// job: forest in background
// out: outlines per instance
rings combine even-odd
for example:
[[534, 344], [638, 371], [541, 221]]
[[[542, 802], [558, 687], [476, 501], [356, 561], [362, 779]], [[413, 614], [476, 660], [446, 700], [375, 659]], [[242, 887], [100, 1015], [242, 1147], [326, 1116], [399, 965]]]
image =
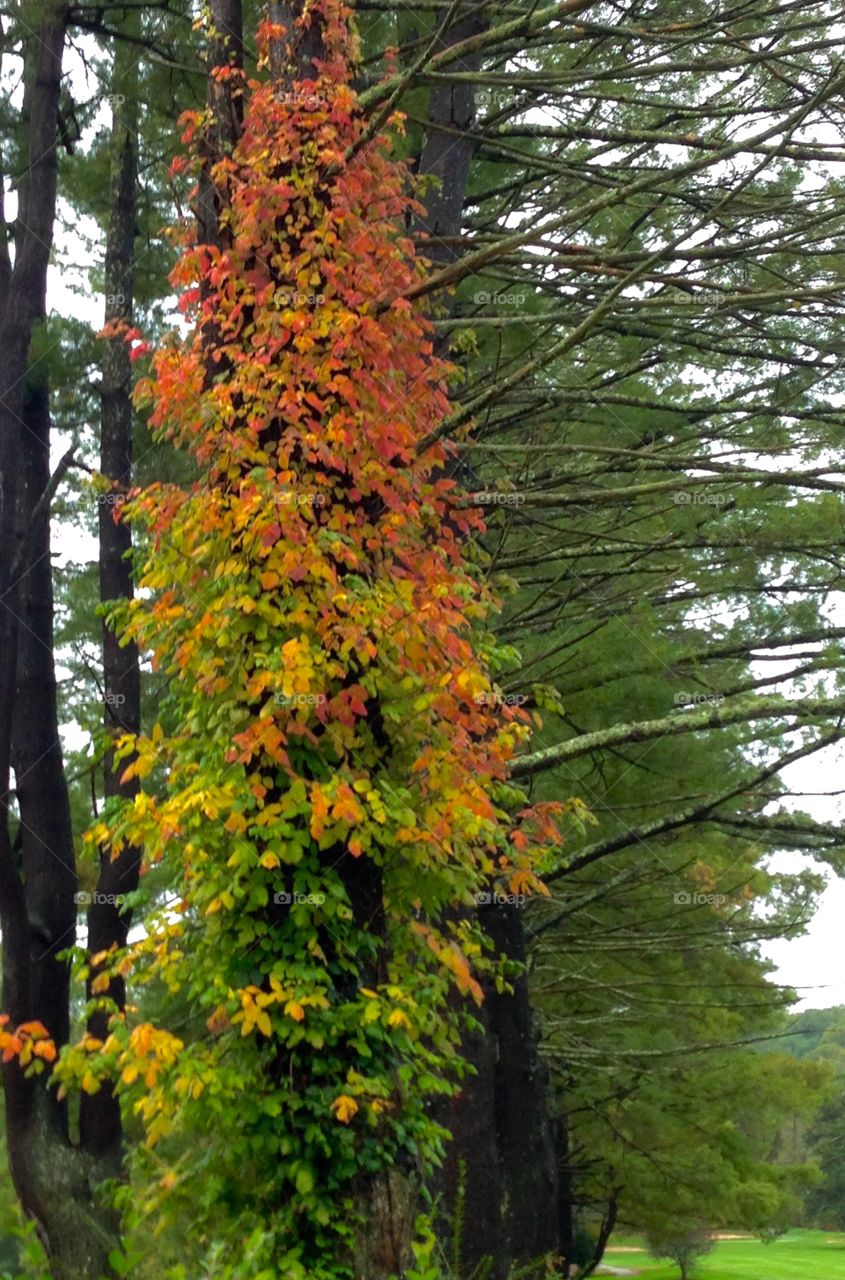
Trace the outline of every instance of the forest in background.
[[[2, 5], [2, 174], [0, 465], [0, 920], [3, 934], [4, 1086], [11, 1180], [32, 1221], [10, 1273], [64, 1277], [272, 1277], [301, 1226], [307, 1276], [510, 1276], [516, 1267], [594, 1268], [614, 1229], [845, 1227], [841, 1010], [788, 1015], [795, 994], [774, 983], [762, 947], [806, 930], [827, 872], [842, 873], [843, 827], [794, 781], [841, 742], [845, 704], [841, 674], [843, 343], [842, 16], [837, 4], [452, 3], [355, 5], [360, 51], [341, 121], [312, 78], [334, 7], [180, 2], [73, 5], [29, 0]], [[149, 751], [148, 768], [126, 769], [132, 751], [174, 739], [192, 716], [215, 743], [214, 687], [174, 694], [169, 670], [153, 670], [139, 637], [118, 646], [105, 606], [132, 597], [151, 538], [114, 517], [136, 486], [192, 487], [207, 465], [131, 393], [174, 324], [179, 235], [227, 250], [224, 182], [214, 164], [238, 152], [244, 105], [219, 66], [276, 83], [277, 129], [357, 128], [342, 163], [326, 161], [325, 184], [360, 159], [386, 186], [359, 189], [362, 224], [394, 223], [427, 266], [401, 296], [431, 327], [414, 354], [410, 330], [390, 329], [396, 382], [422, 377], [414, 361], [451, 360], [448, 409], [433, 434], [450, 446], [437, 465], [486, 528], [455, 528], [473, 584], [502, 603], [476, 630], [495, 681], [467, 690], [483, 726], [466, 720], [467, 752], [496, 719], [533, 729], [510, 761], [499, 807], [563, 805], [563, 841], [546, 841], [530, 881], [460, 881], [463, 896], [432, 887], [428, 918], [464, 930], [453, 977], [471, 992], [464, 954], [504, 956], [504, 966], [477, 974], [484, 996], [459, 1034], [470, 1074], [412, 1118], [450, 1131], [442, 1165], [412, 1172], [391, 1129], [393, 1175], [373, 1172], [390, 1144], [377, 1122], [355, 1139], [366, 1092], [339, 1092], [343, 1159], [362, 1161], [355, 1194], [366, 1229], [332, 1261], [318, 1139], [277, 1149], [279, 1080], [255, 1086], [264, 1119], [224, 1102], [265, 1070], [240, 1032], [215, 1069], [223, 1103], [205, 1110], [210, 1085], [151, 1146], [142, 1075], [115, 1085], [86, 1071], [117, 1010], [176, 1031], [200, 1073], [217, 1041], [204, 989], [222, 949], [198, 898], [183, 965], [143, 983], [115, 967], [129, 940], [165, 927], [172, 895], [184, 889], [170, 851], [151, 857], [140, 835], [108, 853], [120, 806], [165, 795], [173, 766]], [[279, 321], [319, 345], [327, 272], [288, 281]], [[265, 898], [248, 910], [285, 932], [295, 915], [272, 892], [320, 894], [320, 876], [294, 883], [268, 864], [253, 876]], [[367, 935], [385, 892], [354, 853], [342, 885], [359, 935]], [[354, 247], [377, 299], [404, 270], [387, 231]], [[254, 31], [263, 17], [304, 33], [295, 49], [260, 57]], [[303, 678], [276, 703], [307, 722], [325, 688]], [[398, 165], [421, 203], [376, 208]], [[174, 559], [140, 600], [174, 586], [203, 617]], [[455, 953], [442, 949], [441, 968], [417, 1000], [466, 1005], [437, 986]], [[363, 942], [360, 989], [390, 986]], [[82, 281], [79, 309], [52, 303], [58, 278]], [[398, 759], [368, 823], [407, 782]], [[65, 1049], [66, 1097], [50, 1085], [53, 1046]], [[406, 675], [425, 683], [428, 659], [418, 638]], [[233, 945], [226, 982], [247, 990], [257, 979], [236, 966]], [[416, 1047], [392, 1060], [414, 1063], [420, 1090], [431, 1087]], [[434, 1226], [429, 1246], [412, 1236], [423, 1210]], [[184, 165], [186, 131], [197, 134], [197, 168]], [[411, 1008], [385, 995], [384, 1023]], [[264, 644], [252, 607], [238, 623]], [[194, 543], [198, 563], [231, 562]], [[821, 763], [818, 792], [839, 792]], [[295, 238], [270, 221], [260, 234]]]

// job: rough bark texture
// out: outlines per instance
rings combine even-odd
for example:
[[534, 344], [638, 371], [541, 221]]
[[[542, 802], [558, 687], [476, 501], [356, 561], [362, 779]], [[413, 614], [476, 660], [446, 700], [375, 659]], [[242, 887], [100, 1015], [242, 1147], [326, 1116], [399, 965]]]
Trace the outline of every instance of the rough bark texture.
[[570, 1154], [570, 1145], [568, 1117], [563, 1113], [555, 1117], [554, 1126], [554, 1140], [557, 1157], [558, 1229], [560, 1254], [565, 1260], [562, 1274], [568, 1278], [572, 1272], [572, 1261], [575, 1237], [575, 1227], [573, 1197], [573, 1183]]
[[[494, 1106], [498, 1153], [502, 1174], [502, 1208], [503, 1226], [510, 1257], [521, 1264], [558, 1251], [559, 1236], [557, 1171], [551, 1123], [547, 1108], [547, 1075], [537, 1052], [537, 1039], [525, 971], [513, 981], [513, 994], [486, 993], [490, 1008], [491, 1033], [496, 1042], [496, 1070], [494, 1080]], [[520, 907], [507, 905], [483, 908], [490, 918], [481, 920], [497, 951], [521, 965], [526, 963], [526, 937]]]
[[[101, 472], [116, 486], [110, 494], [99, 495], [99, 597], [103, 603], [132, 597], [131, 535], [128, 525], [115, 521], [120, 495], [132, 482], [133, 410], [131, 400], [131, 368], [127, 345], [119, 335], [106, 341], [102, 364], [101, 397]], [[133, 306], [137, 165], [137, 54], [129, 42], [117, 45], [113, 71], [113, 107], [110, 215], [104, 269], [106, 323], [132, 321]], [[140, 851], [128, 845], [114, 861], [102, 855], [95, 897], [87, 911], [88, 948], [92, 956], [125, 945], [131, 917], [121, 901], [139, 885]], [[111, 736], [140, 731], [140, 669], [137, 648], [133, 643], [121, 648], [111, 627], [103, 626], [103, 656], [104, 727]], [[114, 1165], [114, 1177], [119, 1173], [122, 1150], [122, 1130], [119, 1103], [107, 1084], [97, 1094], [81, 1096], [80, 1142], [85, 1150]], [[104, 795], [130, 797], [137, 793], [139, 781], [120, 782], [125, 761], [116, 770], [110, 757], [104, 763]], [[89, 1032], [100, 1039], [106, 1035], [108, 1014], [98, 1010], [89, 1020]], [[106, 995], [121, 1008], [125, 1001], [125, 985], [122, 979], [112, 980]], [[88, 995], [99, 970], [92, 965]]]
[[440, 1205], [441, 1221], [438, 1234], [448, 1245], [450, 1255], [459, 1258], [461, 1274], [470, 1274], [486, 1259], [493, 1259], [488, 1280], [502, 1280], [508, 1269], [508, 1250], [502, 1209], [504, 1197], [495, 1114], [495, 1088], [498, 1046], [492, 1030], [489, 999], [478, 1014], [483, 1030], [465, 1038], [461, 1051], [476, 1073], [468, 1081], [439, 1118], [451, 1134], [444, 1164], [433, 1181], [432, 1189]]
[[[443, 1208], [444, 1231], [455, 1230], [455, 1218], [460, 1217], [458, 1247], [466, 1275], [488, 1258], [493, 1259], [490, 1280], [503, 1280], [513, 1261], [521, 1263], [561, 1251], [559, 1189], [550, 1119], [546, 1099], [546, 1080], [538, 1055], [527, 983], [524, 975], [513, 984], [513, 994], [500, 995], [488, 983], [481, 1015], [484, 1033], [467, 1038], [463, 1052], [475, 1071], [442, 1119], [452, 1134], [445, 1163], [433, 1186]], [[426, 197], [426, 212], [414, 230], [427, 236], [424, 253], [441, 267], [459, 259], [467, 186], [476, 143], [470, 131], [475, 112], [475, 89], [469, 82], [439, 83], [431, 90], [426, 138], [419, 164], [419, 174], [435, 174], [440, 181]], [[524, 963], [526, 950], [522, 917], [515, 907], [494, 905], [483, 909], [483, 923], [499, 954]], [[447, 36], [453, 45], [482, 33], [490, 19], [484, 5], [470, 2]], [[477, 72], [481, 65], [481, 54], [470, 54], [443, 71]], [[466, 480], [459, 463], [454, 473]]]
[[380, 1178], [371, 1180], [362, 1191], [357, 1205], [366, 1225], [356, 1236], [354, 1263], [358, 1280], [392, 1280], [404, 1274], [413, 1261], [410, 1248], [416, 1217], [419, 1211], [418, 1198], [419, 1188], [415, 1182], [396, 1169]]
[[[434, 175], [439, 181], [425, 197], [426, 213], [418, 221], [414, 232], [427, 236], [424, 254], [440, 267], [461, 258], [458, 240], [463, 230], [463, 215], [471, 163], [477, 144], [470, 131], [475, 114], [475, 87], [470, 83], [437, 83], [430, 92], [425, 139], [418, 166], [420, 175]], [[485, 4], [470, 0], [446, 37], [451, 45], [456, 45], [482, 32], [489, 25], [489, 11]], [[477, 73], [481, 65], [481, 55], [474, 52], [443, 68], [443, 72]]]
[[[4, 355], [0, 385], [0, 866], [0, 920], [3, 936], [3, 1007], [13, 1023], [41, 1020], [59, 1044], [67, 1040], [69, 975], [56, 953], [74, 944], [76, 879], [68, 801], [59, 739], [53, 649], [53, 609], [48, 488], [50, 428], [49, 393], [45, 366], [29, 362], [33, 334], [46, 315], [46, 281], [56, 204], [58, 104], [67, 15], [64, 6], [48, 2], [28, 55], [23, 111], [29, 164], [20, 181], [14, 265], [3, 248], [0, 275], [0, 342]], [[65, 1108], [45, 1086], [44, 1077], [26, 1080], [14, 1059], [2, 1069], [11, 1175], [24, 1209], [35, 1222], [57, 1280], [97, 1280], [108, 1271], [109, 1227], [94, 1198], [93, 1185], [99, 1180], [88, 1159], [70, 1146]], [[12, 803], [11, 769], [15, 773], [16, 814]]]
[[242, 99], [232, 94], [228, 80], [217, 80], [212, 73], [216, 67], [243, 67], [243, 21], [241, 0], [212, 0], [211, 7], [212, 36], [207, 55], [207, 102], [213, 118], [206, 139], [206, 155], [198, 186], [196, 211], [199, 242], [208, 244], [221, 245], [220, 215], [222, 211], [221, 198], [212, 177], [212, 169], [217, 160], [230, 153], [240, 134], [242, 122]]
[[[46, 317], [46, 283], [56, 204], [59, 97], [68, 15], [66, 6], [50, 0], [42, 8], [42, 23], [27, 52], [23, 120], [29, 164], [18, 182], [19, 212], [14, 235], [14, 263], [0, 246], [0, 341], [4, 355], [0, 379], [0, 817], [0, 920], [3, 936], [3, 1008], [13, 1023], [41, 1021], [59, 1047], [69, 1036], [69, 969], [57, 956], [76, 942], [77, 884], [68, 796], [58, 729], [57, 694], [53, 652], [54, 607], [50, 551], [50, 497], [56, 481], [50, 477], [50, 404], [46, 362], [31, 358], [34, 335]], [[10, 1169], [23, 1209], [35, 1222], [56, 1280], [98, 1280], [111, 1273], [107, 1257], [117, 1240], [116, 1217], [98, 1197], [98, 1185], [115, 1171], [120, 1132], [109, 1131], [110, 1160], [104, 1160], [98, 1143], [73, 1145], [65, 1106], [47, 1086], [47, 1075], [26, 1079], [14, 1059], [2, 1068]], [[102, 925], [98, 944], [105, 948], [121, 934]]]
[[[525, 971], [511, 982], [512, 992], [498, 993], [492, 983], [484, 983], [484, 1001], [479, 1014], [483, 1032], [465, 1037], [463, 1055], [474, 1071], [441, 1119], [453, 1136], [434, 1187], [442, 1207], [442, 1235], [450, 1235], [464, 1275], [487, 1263], [490, 1280], [505, 1280], [514, 1264], [524, 1267], [536, 1261], [539, 1275], [544, 1274], [541, 1259], [562, 1252], [560, 1188], [552, 1124], [547, 1105], [547, 1077], [539, 1057]], [[525, 962], [525, 934], [519, 907], [496, 904], [480, 908], [480, 921], [497, 954], [522, 966]]]

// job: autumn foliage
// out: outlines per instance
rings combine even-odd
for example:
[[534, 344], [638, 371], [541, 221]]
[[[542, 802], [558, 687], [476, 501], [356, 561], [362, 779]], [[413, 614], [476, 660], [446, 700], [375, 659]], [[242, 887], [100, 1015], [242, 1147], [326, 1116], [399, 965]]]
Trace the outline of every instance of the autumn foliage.
[[[448, 413], [449, 366], [435, 355], [426, 314], [405, 299], [426, 274], [405, 229], [414, 204], [408, 172], [391, 154], [390, 133], [370, 133], [349, 81], [354, 49], [345, 8], [326, 0], [310, 12], [323, 21], [325, 56], [310, 77], [283, 88], [266, 73], [247, 81], [229, 67], [218, 72], [245, 101], [241, 141], [210, 170], [221, 210], [219, 245], [197, 244], [189, 227], [174, 277], [191, 330], [156, 351], [136, 393], [156, 433], [191, 455], [196, 479], [187, 487], [159, 483], [133, 495], [121, 513], [147, 535], [140, 596], [117, 620], [168, 678], [168, 702], [150, 736], [120, 740], [118, 751], [143, 787], [134, 802], [114, 802], [89, 839], [117, 853], [126, 842], [142, 846], [149, 881], [167, 888], [149, 901], [142, 938], [113, 961], [142, 995], [146, 986], [175, 1018], [155, 1027], [134, 1008], [113, 1016], [107, 1041], [82, 1040], [63, 1057], [63, 1087], [95, 1089], [112, 1079], [146, 1132], [144, 1212], [188, 1214], [199, 1246], [228, 1232], [233, 1258], [248, 1235], [273, 1275], [324, 1280], [351, 1275], [354, 1220], [369, 1182], [393, 1166], [416, 1178], [436, 1158], [442, 1138], [427, 1103], [461, 1076], [454, 988], [472, 1010], [489, 957], [472, 909], [475, 894], [494, 885], [520, 892], [538, 888], [537, 859], [557, 838], [553, 811], [525, 811], [507, 779], [509, 762], [528, 733], [528, 716], [495, 696], [498, 654], [484, 627], [494, 603], [469, 550], [481, 518], [447, 475], [447, 447], [433, 442]], [[199, 174], [210, 119], [198, 112], [185, 119], [186, 167]], [[265, 24], [260, 46], [285, 37]]]

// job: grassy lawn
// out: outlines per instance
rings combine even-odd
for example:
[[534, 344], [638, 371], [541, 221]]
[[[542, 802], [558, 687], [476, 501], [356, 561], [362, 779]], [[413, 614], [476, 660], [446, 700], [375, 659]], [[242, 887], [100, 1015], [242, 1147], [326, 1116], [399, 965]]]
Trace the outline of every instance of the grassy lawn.
[[[713, 1252], [700, 1261], [697, 1273], [698, 1280], [845, 1280], [845, 1234], [830, 1232], [795, 1230], [771, 1244], [765, 1245], [755, 1239], [717, 1242]], [[645, 1252], [635, 1252], [629, 1247], [639, 1245], [642, 1249], [642, 1242], [630, 1237], [611, 1240], [612, 1252], [605, 1255], [605, 1263], [611, 1266], [629, 1268], [638, 1272], [638, 1280], [677, 1280], [679, 1270], [671, 1263], [657, 1263]]]

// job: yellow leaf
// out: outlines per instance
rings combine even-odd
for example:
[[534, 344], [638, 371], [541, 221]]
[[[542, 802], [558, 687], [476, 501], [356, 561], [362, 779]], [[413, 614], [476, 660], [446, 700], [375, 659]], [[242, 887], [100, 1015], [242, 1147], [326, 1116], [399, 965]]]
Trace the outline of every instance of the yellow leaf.
[[387, 1021], [389, 1026], [400, 1026], [408, 1030], [411, 1030], [411, 1023], [404, 1011], [400, 1009], [395, 1009], [390, 1014]]
[[87, 1070], [83, 1076], [81, 1082], [81, 1087], [83, 1091], [91, 1095], [95, 1094], [101, 1087], [100, 1083], [96, 1078], [91, 1070]]
[[347, 1095], [340, 1095], [332, 1102], [331, 1107], [336, 1119], [342, 1123], [348, 1124], [359, 1109], [358, 1103], [352, 1098]]

